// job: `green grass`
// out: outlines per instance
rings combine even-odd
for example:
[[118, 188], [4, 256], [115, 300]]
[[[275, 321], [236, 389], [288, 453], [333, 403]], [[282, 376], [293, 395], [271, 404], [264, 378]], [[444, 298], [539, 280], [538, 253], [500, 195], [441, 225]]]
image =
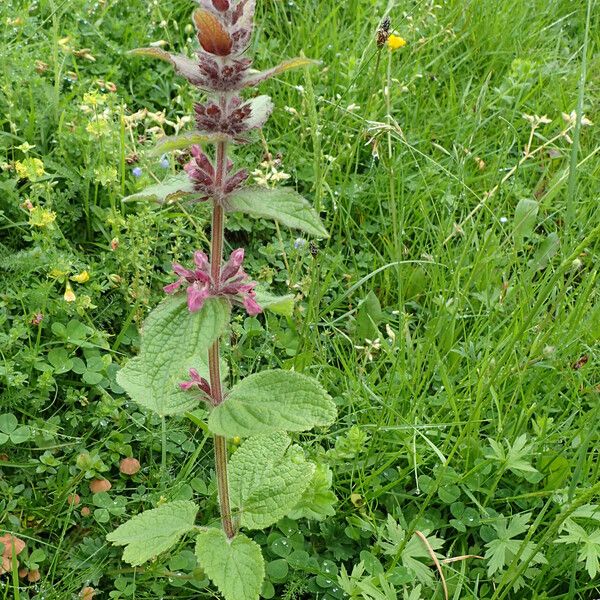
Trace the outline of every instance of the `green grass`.
[[[271, 561], [280, 558], [272, 544], [282, 536], [293, 538], [316, 560], [273, 580], [276, 598], [341, 598], [340, 583], [324, 585], [324, 559], [349, 570], [363, 561], [366, 571], [354, 581], [355, 598], [443, 598], [434, 568], [419, 582], [405, 563], [410, 544], [399, 543], [394, 554], [384, 553], [388, 514], [410, 532], [417, 530], [443, 539], [440, 556], [484, 555], [505, 521], [530, 515], [509, 552], [490, 576], [490, 560], [473, 558], [443, 565], [451, 599], [592, 599], [600, 593], [588, 570], [600, 554], [598, 424], [600, 304], [598, 300], [600, 161], [597, 126], [568, 125], [560, 115], [576, 110], [600, 124], [600, 9], [595, 0], [464, 0], [393, 2], [259, 2], [254, 54], [260, 68], [302, 52], [323, 62], [308, 73], [292, 72], [262, 86], [278, 107], [264, 132], [270, 153], [280, 155], [291, 184], [319, 206], [332, 238], [315, 255], [294, 248], [296, 234], [238, 218], [231, 221], [230, 244], [249, 245], [250, 273], [284, 291], [287, 282], [299, 296], [294, 319], [236, 320], [230, 359], [235, 377], [269, 364], [315, 373], [339, 404], [338, 424], [309, 439], [315, 455], [328, 453], [339, 503], [336, 516], [322, 524], [302, 524], [294, 535], [283, 526], [257, 538]], [[162, 442], [161, 422], [128, 403], [114, 383], [114, 369], [136, 351], [136, 325], [159, 299], [172, 259], [183, 260], [192, 247], [205, 246], [205, 207], [122, 205], [121, 199], [167, 174], [148, 153], [157, 121], [143, 121], [131, 132], [119, 120], [141, 109], [165, 111], [168, 121], [190, 114], [194, 92], [165, 65], [126, 56], [124, 51], [163, 39], [177, 50], [193, 47], [184, 28], [194, 3], [183, 0], [100, 2], [6, 0], [0, 8], [0, 163], [7, 163], [0, 175], [0, 413], [13, 413], [32, 433], [25, 443], [0, 445], [0, 527], [26, 541], [25, 562], [36, 548], [44, 551], [37, 585], [0, 575], [0, 598], [70, 599], [87, 584], [99, 590], [98, 598], [215, 598], [180, 547], [178, 562], [165, 558], [133, 575], [103, 537], [121, 521], [164, 498], [199, 496], [205, 515], [215, 515], [210, 439], [182, 419], [167, 420], [167, 444]], [[71, 369], [61, 373], [47, 358], [49, 350], [65, 347], [70, 356], [104, 358], [104, 384]], [[378, 60], [373, 34], [385, 12], [409, 45]], [[88, 491], [86, 479], [99, 474], [111, 479], [118, 506], [113, 513]], [[101, 136], [85, 131], [95, 112], [79, 108], [95, 90], [110, 110]], [[17, 179], [13, 165], [27, 156], [42, 159], [47, 176], [38, 182]], [[57, 213], [54, 228], [30, 226], [26, 200]], [[61, 335], [58, 324], [75, 319], [87, 328], [84, 347]], [[119, 459], [133, 453], [144, 467], [134, 480], [117, 475]], [[73, 285], [78, 301], [64, 302], [65, 277], [87, 270], [91, 281]], [[577, 523], [591, 538], [588, 546], [555, 542]], [[521, 200], [536, 200], [537, 211], [530, 225], [515, 218]], [[259, 143], [240, 149], [238, 158], [252, 167], [264, 150]], [[66, 499], [75, 491], [95, 513], [85, 519]], [[76, 459], [86, 450], [100, 461], [82, 468]], [[523, 114], [549, 117], [534, 130]], [[116, 93], [99, 91], [98, 79], [116, 83]], [[131, 175], [133, 153], [139, 154], [140, 180]], [[95, 62], [72, 54], [89, 47]], [[45, 315], [40, 328], [30, 323], [37, 311]], [[160, 468], [164, 451], [169, 472]], [[460, 521], [466, 508], [473, 521]]]

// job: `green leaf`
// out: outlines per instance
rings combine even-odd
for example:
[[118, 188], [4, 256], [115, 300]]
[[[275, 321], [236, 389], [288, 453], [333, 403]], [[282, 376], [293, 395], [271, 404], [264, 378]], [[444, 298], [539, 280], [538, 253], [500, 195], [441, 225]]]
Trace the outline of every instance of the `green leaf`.
[[264, 309], [267, 309], [276, 314], [291, 317], [293, 313], [294, 301], [294, 295], [276, 296], [265, 290], [260, 289], [256, 289], [256, 295], [255, 299], [260, 306]]
[[534, 257], [529, 263], [530, 268], [537, 270], [542, 270], [546, 268], [550, 260], [556, 255], [560, 248], [560, 239], [557, 233], [551, 232], [544, 240], [536, 251]]
[[227, 197], [226, 204], [228, 212], [239, 211], [256, 218], [262, 218], [273, 219], [288, 227], [301, 230], [318, 238], [327, 238], [329, 235], [323, 225], [317, 213], [305, 198], [293, 190], [287, 189], [270, 189], [257, 186], [250, 186], [234, 192]]
[[192, 59], [186, 56], [177, 54], [172, 54], [156, 47], [147, 47], [145, 48], [139, 48], [128, 52], [128, 54], [138, 56], [156, 58], [161, 60], [170, 62], [175, 68], [178, 73], [183, 76], [192, 81], [199, 81], [200, 71], [197, 59]]
[[251, 73], [244, 79], [244, 86], [255, 86], [264, 81], [272, 77], [288, 70], [304, 66], [316, 65], [320, 62], [304, 57], [296, 57], [282, 62], [277, 66], [261, 72]]
[[148, 316], [142, 329], [141, 354], [132, 359], [117, 373], [117, 382], [138, 404], [163, 416], [194, 410], [199, 405], [199, 397], [192, 392], [180, 390], [179, 383], [189, 379], [189, 368], [195, 368], [204, 376], [208, 376], [208, 349], [223, 332], [228, 323], [230, 307], [226, 300], [210, 298], [198, 313], [189, 313], [185, 293], [168, 297]]
[[521, 199], [515, 210], [515, 214], [513, 228], [513, 235], [516, 249], [519, 250], [522, 248], [524, 238], [529, 237], [532, 233], [536, 223], [539, 208], [538, 201], [531, 199]]
[[29, 440], [31, 436], [31, 429], [27, 426], [20, 426], [10, 433], [10, 439], [13, 444], [20, 444], [25, 442]]
[[317, 464], [313, 477], [309, 484], [294, 507], [286, 513], [286, 516], [295, 520], [302, 518], [318, 520], [322, 520], [335, 514], [334, 506], [338, 500], [331, 489], [332, 481], [332, 474], [331, 470], [327, 465], [321, 464]]
[[380, 336], [378, 326], [381, 322], [383, 317], [381, 306], [377, 297], [373, 291], [370, 291], [358, 309], [356, 320], [356, 336], [360, 341], [364, 341], [365, 339], [374, 340]]
[[228, 469], [230, 481], [231, 503], [239, 512], [241, 525], [250, 529], [262, 529], [280, 520], [296, 504], [299, 497], [309, 485], [315, 470], [315, 465], [306, 461], [300, 446], [290, 446], [292, 440], [284, 433], [278, 432], [267, 435], [253, 437], [244, 442], [231, 458]]
[[71, 370], [73, 366], [73, 360], [69, 358], [67, 350], [63, 348], [56, 348], [49, 351], [47, 356], [48, 360], [54, 369], [54, 374], [62, 374], [67, 372]]
[[591, 533], [588, 534], [586, 530], [571, 519], [567, 519], [562, 527], [569, 533], [554, 541], [557, 543], [576, 544], [578, 547], [578, 561], [585, 563], [585, 567], [591, 580], [594, 580], [600, 569], [600, 529], [596, 529]]
[[[407, 531], [389, 514], [386, 525], [386, 531], [380, 544], [384, 553], [391, 556], [396, 556], [399, 551], [402, 565], [416, 577], [422, 584], [429, 585], [433, 582], [433, 575], [429, 565], [431, 561], [429, 551], [422, 539], [415, 533], [407, 540]], [[423, 530], [422, 534], [426, 536], [427, 542], [432, 550], [439, 550], [444, 544], [444, 540], [432, 534], [427, 530]], [[440, 554], [436, 552], [436, 557], [441, 558]], [[427, 561], [425, 565], [422, 560]]]
[[166, 204], [173, 203], [182, 198], [195, 194], [194, 187], [186, 172], [183, 172], [176, 175], [167, 177], [162, 183], [156, 184], [148, 187], [142, 191], [123, 198], [123, 202], [142, 201], [151, 201], [160, 204]]
[[90, 370], [86, 370], [82, 376], [82, 380], [89, 385], [98, 385], [104, 378], [103, 374]]
[[106, 539], [115, 545], [126, 546], [123, 555], [123, 560], [134, 566], [140, 565], [175, 545], [182, 536], [193, 529], [198, 508], [192, 501], [175, 501], [144, 512], [134, 517], [107, 535]]
[[[515, 556], [520, 555], [521, 561], [532, 552], [533, 552], [536, 544], [513, 538], [526, 532], [529, 528], [528, 524], [531, 518], [531, 513], [518, 514], [509, 519], [500, 517], [492, 524], [497, 533], [497, 538], [485, 544], [486, 550], [484, 557], [488, 562], [488, 577], [501, 570], [512, 562]], [[534, 553], [532, 561], [537, 564], [542, 564], [546, 562], [545, 557], [540, 553]]]
[[331, 398], [320, 384], [312, 378], [292, 371], [278, 370], [267, 370], [242, 379], [228, 394], [225, 401], [211, 412], [208, 423], [209, 428], [215, 435], [246, 437], [279, 431], [306, 431], [318, 425], [329, 425], [335, 420], [336, 408]]
[[0, 431], [6, 434], [10, 434], [15, 431], [18, 425], [18, 419], [11, 413], [0, 414]]
[[230, 541], [221, 529], [204, 529], [198, 534], [196, 544], [196, 555], [200, 566], [220, 591], [225, 600], [258, 600], [265, 573], [264, 561], [260, 546], [243, 534], [238, 534]]
[[[215, 134], [208, 135], [199, 131], [194, 130], [173, 136], [165, 136], [159, 139], [155, 148], [151, 150], [150, 155], [161, 155], [167, 152], [177, 150], [186, 149], [193, 145], [199, 145], [210, 142], [211, 143], [227, 140], [227, 136]], [[189, 179], [187, 173], [181, 173], [181, 179], [185, 175], [185, 179]]]

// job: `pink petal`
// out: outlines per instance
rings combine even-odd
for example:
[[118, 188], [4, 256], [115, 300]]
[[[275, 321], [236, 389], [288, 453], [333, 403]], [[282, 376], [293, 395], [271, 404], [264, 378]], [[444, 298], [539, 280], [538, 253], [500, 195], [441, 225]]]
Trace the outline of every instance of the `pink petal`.
[[172, 294], [176, 292], [178, 290], [182, 283], [182, 279], [180, 279], [173, 283], [163, 287], [163, 291], [168, 294]]
[[262, 309], [254, 299], [250, 296], [245, 296], [243, 299], [243, 304], [247, 311], [250, 316], [255, 316], [263, 312]]
[[191, 381], [185, 381], [187, 382], [183, 382], [179, 383], [179, 386], [182, 391], [187, 391], [191, 389], [192, 387], [196, 385], [196, 383]]
[[209, 296], [210, 295], [207, 289], [198, 289], [193, 285], [187, 288], [187, 303], [189, 311], [193, 313], [199, 311], [203, 307], [204, 303]]
[[194, 254], [194, 261], [197, 267], [204, 271], [208, 271], [210, 265], [209, 263], [208, 256], [204, 253], [200, 251], [196, 251]]
[[175, 273], [181, 277], [186, 279], [190, 278], [193, 280], [194, 273], [190, 270], [186, 269], [181, 265], [177, 263], [173, 263], [172, 268]]
[[200, 382], [203, 378], [201, 377], [196, 369], [191, 368], [189, 371], [189, 375], [190, 375], [192, 381], [196, 382]]
[[237, 273], [241, 266], [243, 262], [244, 256], [244, 248], [240, 248], [233, 251], [230, 256], [228, 260], [222, 268], [221, 273], [221, 282], [225, 282]]

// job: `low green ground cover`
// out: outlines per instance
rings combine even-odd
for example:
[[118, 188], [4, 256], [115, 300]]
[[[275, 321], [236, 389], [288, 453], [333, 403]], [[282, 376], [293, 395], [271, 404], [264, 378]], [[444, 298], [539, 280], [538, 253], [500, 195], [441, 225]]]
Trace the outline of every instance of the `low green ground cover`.
[[[252, 230], [246, 217], [229, 219], [228, 238], [246, 247], [251, 276], [297, 297], [293, 316], [236, 317], [228, 341], [228, 364], [233, 380], [264, 367], [290, 368], [317, 376], [338, 404], [339, 421], [302, 437], [315, 458], [327, 457], [336, 497], [335, 516], [325, 501], [321, 520], [282, 520], [268, 532], [255, 535], [267, 561], [263, 598], [401, 600], [444, 598], [465, 599], [592, 599], [600, 596], [599, 428], [599, 186], [600, 10], [595, 0], [427, 0], [401, 2], [259, 1], [254, 56], [258, 68], [304, 53], [323, 62], [313, 70], [287, 73], [261, 87], [277, 105], [263, 138], [237, 152], [240, 161], [263, 154], [263, 164], [251, 177], [262, 186], [283, 182], [312, 200], [332, 236], [318, 245], [266, 220]], [[185, 261], [193, 249], [206, 246], [207, 209], [170, 198], [163, 203], [122, 199], [181, 171], [179, 154], [151, 155], [157, 138], [189, 129], [193, 90], [166, 65], [126, 56], [125, 51], [150, 44], [190, 53], [196, 43], [188, 24], [192, 0], [5, 0], [0, 7], [0, 468], [0, 599], [218, 598], [187, 544], [143, 567], [131, 569], [104, 537], [129, 517], [164, 502], [195, 499], [205, 521], [218, 517], [210, 437], [183, 418], [160, 419], [130, 402], [116, 381], [118, 369], [138, 348], [140, 323], [162, 297], [172, 261]], [[389, 13], [393, 29], [409, 43], [401, 49], [377, 51], [375, 33], [382, 17]]]

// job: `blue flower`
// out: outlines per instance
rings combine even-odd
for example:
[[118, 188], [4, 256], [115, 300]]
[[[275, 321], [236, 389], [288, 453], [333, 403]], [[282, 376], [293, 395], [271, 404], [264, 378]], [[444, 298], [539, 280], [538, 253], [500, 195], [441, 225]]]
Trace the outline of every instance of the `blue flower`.
[[142, 174], [142, 170], [140, 167], [136, 167], [132, 169], [132, 174], [136, 177], [140, 177]]
[[159, 163], [162, 168], [167, 169], [170, 167], [170, 163], [168, 158], [166, 155], [162, 155]]

